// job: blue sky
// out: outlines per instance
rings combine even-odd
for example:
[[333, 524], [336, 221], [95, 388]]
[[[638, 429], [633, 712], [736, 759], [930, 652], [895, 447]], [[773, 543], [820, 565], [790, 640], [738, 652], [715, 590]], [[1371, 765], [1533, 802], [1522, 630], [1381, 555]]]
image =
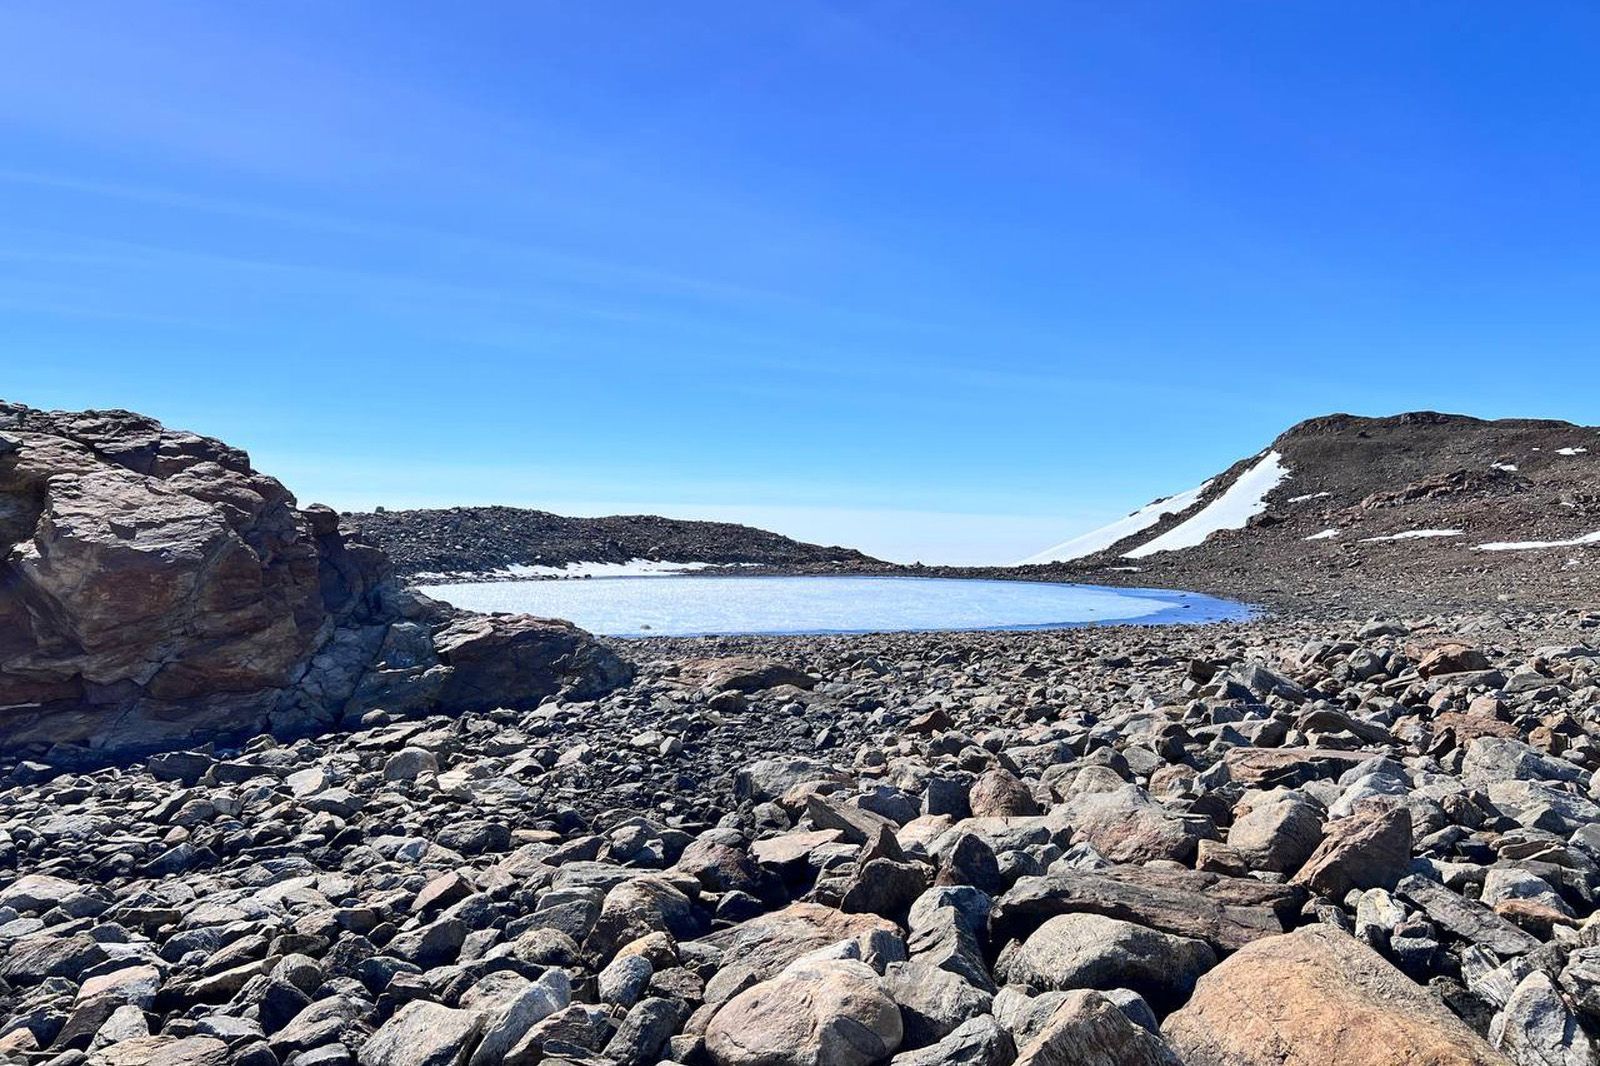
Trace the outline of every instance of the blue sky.
[[39, 406], [125, 406], [241, 444], [301, 496], [347, 508], [505, 502], [576, 512], [641, 511], [740, 519], [909, 561], [1010, 561], [1210, 475], [1305, 416], [1427, 408], [1600, 422], [1600, 136], [1600, 9], [1580, 3], [761, 3], [110, 3], [0, 7], [0, 396]]

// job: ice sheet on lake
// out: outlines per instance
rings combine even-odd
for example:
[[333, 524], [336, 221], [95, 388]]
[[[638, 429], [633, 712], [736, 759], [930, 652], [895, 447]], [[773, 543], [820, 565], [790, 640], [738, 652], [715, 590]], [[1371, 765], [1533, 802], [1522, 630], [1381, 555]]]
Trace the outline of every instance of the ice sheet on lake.
[[596, 633], [617, 636], [662, 636], [730, 633], [796, 633], [1036, 628], [1124, 621], [1206, 621], [1243, 616], [1248, 609], [1194, 594], [1032, 582], [889, 577], [742, 577], [716, 576], [662, 576], [589, 581], [532, 580], [423, 586], [422, 592], [467, 610], [512, 612], [564, 618]]

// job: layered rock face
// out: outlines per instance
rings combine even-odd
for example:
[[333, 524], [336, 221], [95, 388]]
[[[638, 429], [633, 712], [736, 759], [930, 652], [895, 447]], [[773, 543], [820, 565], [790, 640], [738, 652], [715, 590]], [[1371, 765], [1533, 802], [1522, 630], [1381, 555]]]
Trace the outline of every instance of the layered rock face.
[[[436, 648], [433, 634], [452, 625], [452, 613], [399, 587], [381, 550], [345, 538], [335, 513], [320, 505], [302, 509], [280, 482], [253, 469], [245, 453], [214, 439], [166, 429], [154, 420], [125, 411], [46, 412], [0, 402], [0, 747], [81, 745], [103, 751], [152, 750], [206, 735], [301, 731], [368, 707], [428, 708], [455, 692], [470, 692], [472, 704], [528, 705], [570, 683], [599, 692], [625, 678], [625, 668], [580, 631], [560, 623], [483, 621]], [[516, 660], [512, 669], [473, 649], [491, 645]]]

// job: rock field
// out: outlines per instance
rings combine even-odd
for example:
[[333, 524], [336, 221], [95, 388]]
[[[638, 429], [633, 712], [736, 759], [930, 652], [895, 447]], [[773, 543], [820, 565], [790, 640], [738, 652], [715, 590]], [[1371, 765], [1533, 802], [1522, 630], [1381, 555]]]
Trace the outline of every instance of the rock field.
[[0, 762], [0, 1060], [60, 1066], [467, 1066], [606, 1063], [735, 1066], [991, 1066], [1595, 1064], [1600, 1033], [1600, 613], [1569, 610], [1338, 623], [1283, 619], [1201, 628], [656, 641], [616, 644], [637, 668], [633, 682], [584, 703], [556, 695], [517, 711], [482, 702], [459, 714], [374, 709], [333, 732], [182, 750], [80, 773], [17, 756]]

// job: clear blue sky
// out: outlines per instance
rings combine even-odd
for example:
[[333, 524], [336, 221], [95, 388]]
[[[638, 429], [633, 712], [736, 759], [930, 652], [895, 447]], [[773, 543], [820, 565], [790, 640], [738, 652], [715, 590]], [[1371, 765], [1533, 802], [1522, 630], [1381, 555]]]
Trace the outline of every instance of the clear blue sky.
[[1600, 422], [1600, 10], [1591, 4], [1273, 2], [749, 3], [77, 2], [0, 8], [0, 396], [40, 406], [126, 406], [242, 444], [304, 499], [349, 507], [508, 502], [579, 512], [634, 510], [739, 518], [907, 559], [1009, 561], [1208, 476], [1301, 418], [1340, 409], [1375, 414], [1419, 407]]

